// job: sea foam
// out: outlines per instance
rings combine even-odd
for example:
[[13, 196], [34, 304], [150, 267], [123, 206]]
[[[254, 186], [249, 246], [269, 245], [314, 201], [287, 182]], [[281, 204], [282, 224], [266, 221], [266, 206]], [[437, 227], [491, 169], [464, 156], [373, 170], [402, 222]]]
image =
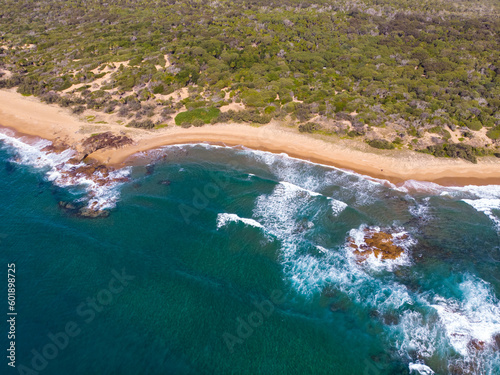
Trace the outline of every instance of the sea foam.
[[219, 213], [217, 217], [217, 229], [218, 229], [225, 226], [229, 223], [234, 222], [241, 222], [247, 225], [259, 228], [264, 228], [260, 223], [252, 219], [248, 218], [242, 218], [235, 214], [225, 213]]
[[79, 171], [87, 164], [72, 161], [72, 158], [76, 156], [76, 151], [71, 149], [67, 149], [59, 153], [51, 151], [52, 142], [42, 139], [33, 139], [26, 137], [16, 138], [14, 133], [7, 129], [0, 129], [0, 140], [16, 154], [11, 160], [16, 163], [33, 167], [44, 171], [47, 180], [60, 187], [75, 187], [82, 186], [87, 195], [87, 207], [96, 210], [101, 210], [115, 207], [116, 203], [119, 199], [120, 195], [119, 190], [123, 180], [129, 176], [130, 172], [130, 168], [126, 168], [115, 170], [108, 170], [108, 174], [104, 176], [101, 171], [97, 170], [90, 175]]

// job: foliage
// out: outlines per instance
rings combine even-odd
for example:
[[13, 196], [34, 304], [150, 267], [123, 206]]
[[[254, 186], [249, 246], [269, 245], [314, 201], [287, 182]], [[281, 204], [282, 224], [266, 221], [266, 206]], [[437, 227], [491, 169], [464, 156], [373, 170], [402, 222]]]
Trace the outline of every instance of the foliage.
[[217, 119], [217, 122], [232, 122], [241, 123], [241, 122], [262, 124], [266, 124], [270, 122], [272, 117], [268, 114], [261, 115], [258, 110], [248, 110], [238, 111], [231, 110], [222, 113], [221, 112]]
[[130, 121], [127, 125], [127, 127], [131, 127], [145, 129], [152, 129], [155, 127], [154, 123], [149, 119], [145, 119], [147, 120], [141, 121], [134, 120]]
[[[176, 123], [186, 123], [198, 118], [207, 123], [218, 120], [269, 122], [272, 117], [289, 115], [291, 119], [304, 123], [316, 116], [335, 120], [339, 113], [357, 112], [356, 120], [371, 126], [381, 126], [392, 121], [402, 125], [412, 137], [421, 137], [427, 129], [442, 128], [433, 132], [449, 140], [446, 126], [465, 126], [473, 132], [487, 126], [489, 138], [498, 139], [497, 124], [500, 114], [500, 22], [498, 1], [429, 1], [359, 0], [352, 2], [340, 0], [287, 0], [271, 2], [262, 0], [241, 0], [208, 2], [180, 0], [163, 2], [148, 0], [116, 0], [105, 3], [100, 1], [4, 0], [1, 7], [0, 40], [0, 66], [13, 74], [0, 77], [0, 87], [15, 87], [23, 95], [36, 95], [80, 113], [82, 106], [98, 111], [117, 111], [121, 117], [130, 118], [143, 110], [143, 105], [187, 87], [190, 96], [184, 103], [169, 103], [177, 111], [185, 104], [188, 111], [178, 115]], [[213, 107], [227, 95], [236, 102], [244, 104], [252, 110], [216, 115]], [[106, 75], [106, 84], [97, 89], [93, 85]], [[105, 67], [113, 70], [107, 75]]]
[[367, 143], [372, 147], [379, 149], [394, 149], [395, 147], [396, 146], [392, 143], [386, 140], [380, 139], [372, 139], [374, 140], [369, 140]]
[[494, 128], [487, 131], [486, 135], [491, 139], [496, 140], [500, 138], [500, 126], [498, 126]]
[[176, 125], [189, 124], [194, 124], [194, 120], [198, 119], [202, 121], [206, 124], [210, 123], [212, 119], [218, 118], [220, 111], [218, 108], [210, 107], [212, 108], [199, 108], [179, 113], [175, 118]]
[[304, 124], [299, 125], [299, 131], [302, 132], [312, 133], [321, 129], [321, 126], [318, 124], [313, 122], [309, 122]]
[[466, 144], [445, 144], [441, 145], [435, 145], [429, 146], [422, 152], [426, 152], [438, 157], [444, 157], [461, 158], [469, 161], [473, 163], [477, 163], [477, 156], [483, 156], [483, 152], [479, 149]]

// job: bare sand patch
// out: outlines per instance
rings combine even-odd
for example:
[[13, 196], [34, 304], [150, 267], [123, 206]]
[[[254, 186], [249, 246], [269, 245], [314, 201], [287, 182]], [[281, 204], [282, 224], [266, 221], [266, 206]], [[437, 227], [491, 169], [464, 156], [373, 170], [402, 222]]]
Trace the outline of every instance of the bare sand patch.
[[221, 112], [226, 112], [230, 110], [237, 111], [242, 111], [246, 109], [244, 105], [241, 103], [231, 103], [227, 105], [225, 105], [220, 107]]

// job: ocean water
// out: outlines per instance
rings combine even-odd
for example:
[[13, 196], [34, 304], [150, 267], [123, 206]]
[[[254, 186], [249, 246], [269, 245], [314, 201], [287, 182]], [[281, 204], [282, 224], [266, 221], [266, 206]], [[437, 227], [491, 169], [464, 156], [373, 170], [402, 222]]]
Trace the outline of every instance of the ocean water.
[[[8, 367], [5, 357], [1, 373], [52, 374], [500, 374], [500, 186], [442, 187], [434, 184], [411, 181], [399, 187], [383, 181], [266, 152], [199, 144], [170, 146], [141, 155], [136, 166], [112, 172], [108, 183], [97, 186], [87, 178], [65, 176], [72, 151], [58, 154], [46, 150], [47, 140], [17, 139], [7, 132], [0, 133], [0, 266], [6, 276], [8, 263], [16, 263], [16, 368]], [[363, 244], [365, 230], [390, 232], [405, 251], [397, 261], [370, 257], [364, 262], [357, 262], [349, 243]], [[96, 219], [81, 218], [59, 207], [59, 201], [108, 209], [110, 216]], [[1, 294], [7, 302], [7, 280], [0, 283]], [[9, 347], [4, 322], [2, 351]], [[128, 181], [112, 182], [115, 177], [128, 177]]]

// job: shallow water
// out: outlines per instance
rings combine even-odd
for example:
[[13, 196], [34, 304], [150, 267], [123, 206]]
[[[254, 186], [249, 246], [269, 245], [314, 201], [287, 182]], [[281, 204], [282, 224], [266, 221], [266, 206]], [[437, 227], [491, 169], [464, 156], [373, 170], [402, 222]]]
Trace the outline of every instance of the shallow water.
[[[115, 172], [130, 177], [130, 182], [108, 184], [96, 195], [86, 181], [61, 181], [58, 174], [70, 155], [57, 155], [42, 151], [44, 143], [16, 144], [8, 134], [0, 138], [0, 255], [3, 266], [15, 262], [17, 270], [17, 365], [43, 367], [42, 374], [197, 374], [204, 373], [231, 374], [333, 374], [500, 374], [500, 351], [495, 346], [495, 334], [500, 334], [500, 250], [498, 234], [500, 223], [500, 186], [452, 188], [412, 181], [398, 187], [351, 173], [264, 152], [204, 145], [171, 146], [142, 155], [153, 163]], [[361, 244], [365, 228], [389, 231], [403, 238], [404, 255], [395, 261], [370, 258], [365, 262], [357, 262], [349, 245], [349, 237]], [[95, 201], [112, 211], [110, 217], [91, 220], [73, 216], [58, 207], [59, 200], [86, 203]], [[50, 334], [64, 331], [68, 322], [74, 322], [80, 331], [52, 358]]]

